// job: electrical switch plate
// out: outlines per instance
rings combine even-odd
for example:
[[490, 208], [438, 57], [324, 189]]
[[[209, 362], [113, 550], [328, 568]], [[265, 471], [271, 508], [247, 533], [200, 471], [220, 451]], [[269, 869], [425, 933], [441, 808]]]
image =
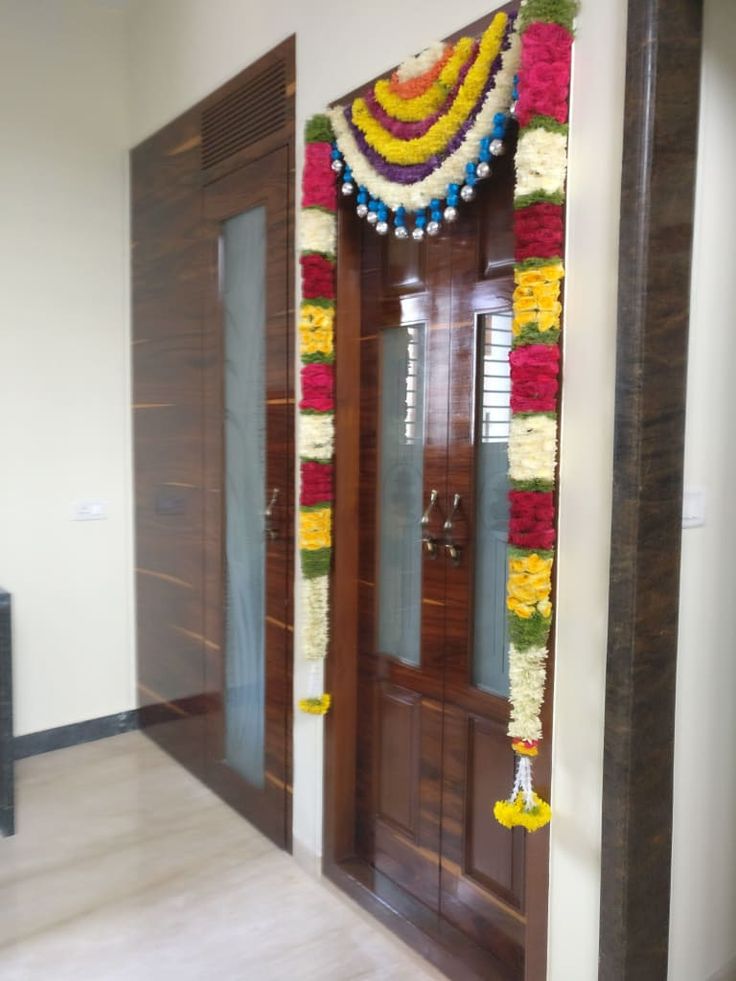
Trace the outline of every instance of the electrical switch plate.
[[72, 507], [72, 519], [76, 521], [86, 521], [103, 520], [107, 518], [108, 514], [107, 501], [88, 499], [75, 501]]
[[701, 487], [685, 487], [683, 495], [682, 528], [689, 528], [699, 527], [705, 525], [705, 489]]

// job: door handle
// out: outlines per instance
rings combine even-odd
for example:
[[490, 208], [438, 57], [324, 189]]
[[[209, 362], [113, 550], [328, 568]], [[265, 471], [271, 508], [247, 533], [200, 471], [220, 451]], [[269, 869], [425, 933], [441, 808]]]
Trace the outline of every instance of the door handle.
[[273, 511], [280, 494], [280, 489], [274, 486], [269, 503], [264, 513], [265, 523], [265, 534], [269, 539], [274, 540], [278, 537], [278, 531], [273, 522]]
[[437, 503], [438, 497], [438, 491], [435, 489], [431, 489], [429, 501], [420, 521], [420, 526], [422, 530], [422, 545], [428, 557], [434, 560], [437, 556], [438, 541], [430, 534], [429, 529], [432, 512]]
[[454, 525], [454, 521], [457, 514], [461, 507], [462, 499], [460, 494], [455, 493], [453, 497], [452, 506], [450, 512], [443, 525], [444, 542], [444, 546], [446, 553], [449, 557], [454, 565], [459, 565], [462, 557], [462, 549], [457, 543], [453, 541]]

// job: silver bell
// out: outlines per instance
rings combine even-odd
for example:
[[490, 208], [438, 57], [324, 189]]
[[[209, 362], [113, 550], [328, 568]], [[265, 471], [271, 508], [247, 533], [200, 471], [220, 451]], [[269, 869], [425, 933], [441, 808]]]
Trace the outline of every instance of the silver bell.
[[331, 164], [331, 169], [336, 173], [342, 172], [344, 166], [342, 160], [338, 159], [334, 159]]
[[407, 229], [405, 225], [399, 225], [395, 227], [394, 234], [397, 239], [407, 239], [409, 234]]
[[499, 139], [495, 139], [491, 141], [489, 148], [490, 152], [493, 156], [501, 156], [506, 152], [506, 148], [503, 140]]
[[438, 221], [430, 220], [426, 227], [426, 231], [428, 235], [434, 237], [439, 233], [440, 229], [440, 225]]
[[480, 161], [476, 168], [476, 174], [479, 179], [483, 179], [489, 177], [491, 173], [491, 169], [490, 164], [486, 161]]
[[376, 232], [381, 235], [386, 235], [388, 231], [388, 223], [385, 221], [380, 221], [376, 223], [375, 228]]
[[457, 209], [453, 206], [448, 205], [444, 210], [443, 216], [445, 221], [450, 222], [454, 222], [457, 218]]
[[460, 194], [463, 201], [468, 202], [474, 199], [475, 195], [474, 188], [470, 185], [465, 184], [461, 189]]
[[353, 183], [349, 181], [344, 181], [341, 186], [341, 192], [345, 197], [350, 196], [354, 192], [355, 188]]
[[419, 241], [423, 240], [424, 236], [424, 229], [421, 227], [415, 227], [412, 231], [412, 237], [415, 241]]
[[373, 211], [368, 211], [366, 219], [369, 224], [373, 225], [377, 223], [378, 219], [377, 213]]
[[368, 206], [364, 203], [359, 203], [356, 208], [356, 213], [359, 218], [365, 218], [368, 213]]

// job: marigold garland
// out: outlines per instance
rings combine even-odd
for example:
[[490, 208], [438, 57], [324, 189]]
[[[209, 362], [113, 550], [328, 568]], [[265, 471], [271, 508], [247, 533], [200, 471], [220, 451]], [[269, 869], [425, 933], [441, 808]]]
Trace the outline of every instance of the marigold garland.
[[522, 827], [531, 832], [546, 825], [552, 816], [550, 806], [534, 791], [531, 766], [543, 734], [540, 716], [544, 695], [552, 606], [550, 600], [555, 538], [553, 488], [556, 468], [559, 355], [563, 234], [563, 207], [567, 159], [567, 122], [572, 28], [576, 7], [574, 0], [524, 0], [520, 17], [521, 48], [516, 115], [520, 128], [515, 161], [515, 259], [511, 367], [511, 422], [509, 444], [510, 507], [507, 594], [510, 644], [509, 667], [511, 713], [508, 732], [516, 758], [516, 777], [509, 799], [496, 802], [493, 815], [505, 828]]
[[[556, 473], [564, 228], [563, 213], [567, 161], [567, 124], [572, 32], [577, 0], [523, 0], [518, 19], [497, 13], [479, 41], [464, 37], [453, 45], [437, 42], [346, 107], [337, 106], [307, 122], [302, 194], [301, 241], [302, 298], [299, 323], [302, 399], [300, 403], [300, 544], [305, 657], [316, 662], [327, 653], [333, 493], [336, 182], [345, 196], [357, 192], [357, 212], [385, 235], [392, 219], [397, 238], [408, 237], [407, 220], [413, 216], [415, 240], [438, 232], [442, 221], [453, 221], [459, 202], [473, 199], [475, 182], [491, 174], [493, 156], [503, 152], [503, 138], [511, 111], [519, 123], [514, 204], [515, 259], [510, 377], [511, 420], [508, 447], [510, 494], [507, 599], [509, 638], [510, 721], [508, 732], [516, 759], [516, 778], [509, 798], [495, 803], [494, 816], [504, 827], [534, 831], [550, 822], [551, 808], [533, 789], [532, 760], [538, 755], [552, 609], [551, 595], [555, 540], [554, 482]], [[330, 695], [311, 690], [298, 704], [306, 713], [323, 714], [330, 708]]]
[[[332, 528], [334, 417], [334, 368], [335, 264], [337, 191], [331, 166], [333, 134], [329, 121], [324, 115], [308, 121], [305, 134], [305, 156], [302, 183], [301, 241], [301, 301], [299, 315], [299, 334], [301, 367], [299, 545], [302, 575], [303, 647], [306, 658], [315, 664], [326, 657], [329, 637], [329, 573], [332, 543]], [[324, 715], [330, 708], [330, 695], [317, 691], [317, 671], [310, 671], [308, 696], [299, 700], [299, 708], [306, 713]]]

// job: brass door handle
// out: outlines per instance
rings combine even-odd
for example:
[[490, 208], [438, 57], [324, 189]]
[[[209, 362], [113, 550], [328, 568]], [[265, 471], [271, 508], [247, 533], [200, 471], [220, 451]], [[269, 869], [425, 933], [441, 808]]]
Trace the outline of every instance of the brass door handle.
[[436, 505], [438, 498], [438, 491], [435, 489], [431, 489], [429, 501], [420, 521], [420, 526], [422, 529], [422, 536], [421, 540], [424, 550], [429, 558], [436, 559], [438, 552], [438, 541], [430, 534], [429, 529], [432, 512]]
[[280, 489], [274, 486], [269, 503], [264, 513], [265, 523], [265, 534], [269, 539], [274, 540], [278, 537], [278, 531], [273, 522], [273, 511], [280, 494]]
[[454, 523], [455, 517], [461, 506], [462, 499], [460, 494], [454, 493], [451, 510], [443, 525], [444, 543], [445, 552], [449, 557], [454, 565], [459, 565], [462, 557], [462, 548], [457, 543], [453, 541]]

